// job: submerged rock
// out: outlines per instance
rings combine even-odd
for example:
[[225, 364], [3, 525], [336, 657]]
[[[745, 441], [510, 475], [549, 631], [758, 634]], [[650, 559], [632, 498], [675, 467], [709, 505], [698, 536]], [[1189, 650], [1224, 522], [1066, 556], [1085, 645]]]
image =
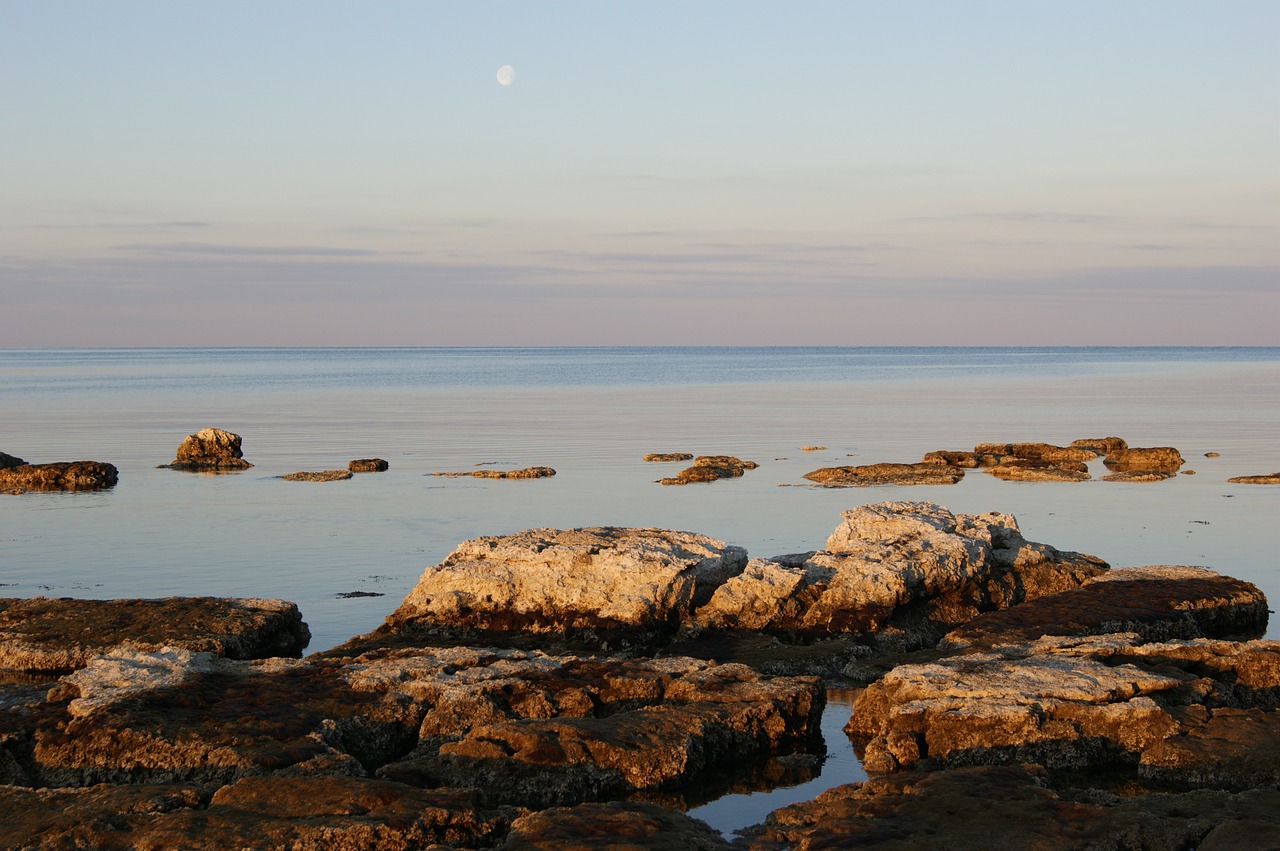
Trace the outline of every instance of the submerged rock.
[[19, 492], [28, 491], [72, 491], [109, 489], [118, 483], [118, 469], [112, 464], [94, 461], [76, 461], [41, 464], [20, 464], [0, 468], [0, 490]]
[[527, 479], [551, 477], [556, 475], [556, 471], [549, 467], [532, 467], [512, 470], [499, 470], [487, 469], [457, 472], [435, 472], [430, 475], [441, 477], [469, 477], [499, 479]]
[[662, 463], [692, 460], [695, 456], [691, 453], [681, 452], [669, 452], [667, 453], [650, 453], [645, 455], [643, 460], [647, 462], [658, 462]]
[[242, 439], [240, 435], [215, 428], [207, 428], [187, 436], [179, 446], [175, 460], [167, 465], [160, 465], [174, 470], [193, 471], [226, 472], [246, 469], [254, 466], [244, 459], [241, 447]]
[[1260, 484], [1269, 485], [1280, 484], [1280, 472], [1269, 474], [1244, 476], [1230, 478], [1226, 480], [1230, 483], [1253, 484]]
[[700, 456], [694, 459], [694, 464], [682, 471], [674, 477], [664, 478], [657, 482], [663, 485], [683, 485], [693, 483], [703, 483], [715, 481], [720, 479], [741, 477], [746, 470], [758, 468], [758, 463], [751, 461], [744, 461], [734, 456], [725, 456]]
[[883, 463], [859, 466], [844, 466], [818, 469], [805, 474], [804, 478], [827, 487], [868, 486], [891, 484], [904, 485], [952, 485], [964, 478], [963, 470], [953, 467], [934, 463], [922, 462], [911, 464]]
[[319, 482], [326, 482], [352, 479], [353, 473], [348, 470], [329, 470], [325, 471], [302, 471], [279, 476], [279, 478], [290, 481]]
[[389, 464], [386, 460], [378, 458], [369, 458], [367, 459], [356, 459], [349, 461], [347, 469], [353, 473], [360, 473], [383, 472], [389, 470]]
[[1151, 482], [1164, 481], [1175, 477], [1175, 473], [1153, 470], [1133, 470], [1107, 474], [1100, 477], [1101, 481], [1114, 482]]
[[139, 649], [155, 649], [165, 645], [240, 659], [286, 656], [299, 657], [311, 636], [296, 605], [282, 600], [215, 598], [187, 598], [92, 600], [37, 597], [30, 599], [0, 599], [0, 668], [25, 671], [67, 671], [84, 666], [91, 658], [126, 644]]

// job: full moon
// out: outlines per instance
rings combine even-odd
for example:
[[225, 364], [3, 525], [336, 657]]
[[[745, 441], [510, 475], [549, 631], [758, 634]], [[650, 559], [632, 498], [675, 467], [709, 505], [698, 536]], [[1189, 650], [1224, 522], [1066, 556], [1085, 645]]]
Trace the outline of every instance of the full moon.
[[496, 74], [496, 78], [500, 85], [505, 86], [509, 86], [514, 80], [515, 76], [515, 72], [513, 67], [509, 65], [504, 65], [497, 70]]

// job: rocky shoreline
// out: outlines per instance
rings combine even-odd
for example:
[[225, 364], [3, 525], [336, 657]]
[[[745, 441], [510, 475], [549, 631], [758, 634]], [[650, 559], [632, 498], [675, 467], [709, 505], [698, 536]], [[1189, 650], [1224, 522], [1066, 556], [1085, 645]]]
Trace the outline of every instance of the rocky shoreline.
[[[508, 848], [1091, 847], [1148, 849], [1258, 847], [1280, 832], [1280, 642], [1260, 640], [1270, 613], [1256, 586], [1202, 568], [1170, 566], [1112, 570], [1101, 559], [1026, 540], [1009, 514], [963, 515], [930, 503], [898, 501], [848, 510], [821, 550], [764, 558], [693, 532], [629, 528], [539, 529], [466, 541], [423, 577], [381, 628], [304, 658], [307, 630], [295, 605], [282, 601], [179, 598], [160, 600], [0, 600], [0, 835], [12, 848]], [[693, 790], [700, 796], [819, 767], [825, 684], [861, 685], [847, 729], [871, 779], [774, 812], [732, 840], [682, 813]]]

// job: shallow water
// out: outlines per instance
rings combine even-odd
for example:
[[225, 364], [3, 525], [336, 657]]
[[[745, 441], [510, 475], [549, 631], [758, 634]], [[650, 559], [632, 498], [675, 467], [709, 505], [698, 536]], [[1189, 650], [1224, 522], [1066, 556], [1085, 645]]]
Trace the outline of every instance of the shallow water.
[[[1252, 582], [1279, 599], [1280, 487], [1227, 484], [1227, 477], [1280, 471], [1280, 349], [688, 349], [0, 350], [0, 450], [36, 463], [88, 459], [112, 462], [121, 470], [117, 487], [101, 493], [0, 495], [0, 595], [96, 597], [203, 595], [285, 598], [299, 603], [319, 651], [377, 626], [411, 588], [423, 568], [438, 562], [463, 539], [539, 526], [652, 526], [701, 532], [765, 556], [820, 548], [847, 508], [887, 500], [932, 500], [959, 512], [1013, 513], [1028, 539], [1100, 556], [1116, 566], [1197, 563]], [[975, 470], [953, 487], [806, 488], [803, 474], [821, 466], [919, 460], [927, 450], [971, 448], [981, 441], [1069, 441], [1108, 435], [1124, 436], [1132, 446], [1176, 446], [1197, 474], [1149, 484], [1002, 482]], [[215, 477], [164, 470], [184, 436], [209, 425], [240, 433], [252, 470]], [[740, 479], [679, 488], [653, 483], [683, 466], [643, 462], [647, 452], [733, 454], [761, 465]], [[275, 477], [293, 471], [341, 468], [352, 458], [387, 458], [391, 470], [333, 483], [291, 483]], [[555, 467], [555, 478], [517, 481], [436, 478], [430, 472], [474, 469], [477, 464]]]

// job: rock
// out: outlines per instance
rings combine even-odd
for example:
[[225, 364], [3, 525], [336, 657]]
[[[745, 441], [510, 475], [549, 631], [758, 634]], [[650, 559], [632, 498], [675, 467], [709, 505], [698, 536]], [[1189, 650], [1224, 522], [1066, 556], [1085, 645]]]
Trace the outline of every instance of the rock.
[[1280, 790], [1259, 789], [1237, 794], [1210, 790], [1181, 793], [1130, 794], [1122, 797], [1076, 789], [1064, 783], [1057, 790], [1039, 766], [977, 766], [925, 773], [917, 772], [874, 778], [865, 783], [835, 787], [812, 800], [773, 812], [764, 824], [747, 830], [736, 847], [753, 851], [777, 851], [794, 848], [840, 848], [885, 849], [945, 848], [951, 851], [986, 851], [990, 849], [1142, 849], [1146, 851], [1182, 851], [1189, 848], [1209, 849], [1276, 848], [1274, 838], [1280, 830]]
[[806, 445], [801, 447], [801, 451], [808, 452], [824, 451], [828, 448], [824, 445]]
[[844, 521], [828, 539], [825, 551], [780, 560], [752, 560], [742, 572], [724, 581], [692, 620], [698, 629], [752, 629], [812, 637], [851, 633], [891, 649], [911, 649], [935, 643], [944, 633], [983, 612], [1076, 586], [1107, 568], [1102, 560], [1025, 541], [1011, 515], [957, 515], [931, 503], [889, 502], [844, 511]]
[[671, 452], [667, 453], [650, 453], [645, 455], [643, 460], [647, 462], [675, 462], [691, 460], [695, 457], [692, 453], [678, 452]]
[[1085, 464], [1077, 461], [1056, 461], [1014, 458], [1002, 460], [997, 466], [988, 468], [986, 472], [996, 478], [1011, 481], [1047, 481], [1070, 482], [1089, 481], [1091, 477]]
[[1020, 459], [1054, 462], [1086, 462], [1099, 456], [1095, 449], [1074, 445], [1068, 448], [1045, 443], [1015, 443], [1010, 445], [1008, 454]]
[[652, 803], [634, 802], [590, 803], [568, 808], [555, 808], [517, 818], [504, 844], [499, 847], [504, 851], [640, 851], [727, 851], [729, 844], [704, 822]]
[[1232, 477], [1227, 480], [1229, 483], [1252, 484], [1260, 484], [1269, 485], [1280, 484], [1280, 472], [1275, 473], [1251, 476]]
[[1204, 457], [1209, 458], [1215, 458], [1220, 457], [1220, 453], [1213, 451], [1208, 452], [1204, 453]]
[[182, 598], [101, 600], [55, 599], [39, 597], [31, 599], [0, 599], [0, 668], [28, 671], [67, 671], [82, 667], [95, 655], [106, 653], [126, 643], [135, 648], [158, 648], [166, 645], [240, 659], [263, 658], [271, 656], [300, 656], [311, 635], [296, 605], [282, 600], [213, 598]]
[[997, 465], [1004, 456], [992, 453], [981, 454], [968, 451], [955, 451], [941, 450], [928, 452], [924, 455], [921, 463], [935, 464], [968, 469], [980, 467], [989, 467]]
[[422, 790], [374, 779], [327, 776], [319, 777], [247, 777], [218, 789], [209, 800], [207, 792], [192, 784], [103, 786], [80, 789], [42, 789], [0, 788], [0, 832], [9, 847], [34, 848], [152, 849], [179, 848], [195, 851], [218, 851], [229, 848], [280, 848], [352, 851], [437, 847], [432, 843], [457, 843], [466, 847], [488, 846], [505, 834], [515, 814], [506, 810], [486, 810], [476, 807], [473, 794], [464, 790]]
[[0, 469], [5, 469], [27, 465], [23, 459], [10, 455], [6, 453], [0, 452]]
[[943, 650], [988, 649], [996, 645], [1028, 642], [1044, 636], [1077, 636], [1124, 632], [1135, 633], [1150, 641], [1180, 638], [1257, 638], [1265, 632], [1268, 619], [1267, 599], [1255, 585], [1202, 568], [1178, 566], [1154, 566], [1111, 570], [1085, 580], [1083, 586], [1048, 595], [1002, 610], [982, 614], [947, 635], [939, 645]]
[[1127, 442], [1123, 438], [1111, 436], [1113, 437], [1092, 438], [1073, 440], [1070, 445], [1071, 448], [1080, 448], [1091, 450], [1100, 455], [1105, 455], [1128, 448]]
[[534, 529], [507, 536], [485, 537], [462, 543], [440, 564], [426, 570], [413, 590], [386, 623], [391, 632], [406, 627], [502, 633], [555, 633], [588, 631], [644, 643], [669, 634], [726, 579], [741, 572], [746, 563], [745, 550], [701, 535], [666, 530], [596, 527], [570, 530]]
[[472, 471], [452, 472], [435, 472], [430, 475], [445, 477], [469, 477], [499, 479], [526, 479], [552, 477], [556, 475], [556, 471], [549, 467], [532, 467], [512, 470], [502, 470], [484, 469]]
[[860, 466], [846, 466], [818, 469], [805, 474], [805, 478], [827, 487], [868, 486], [889, 484], [906, 485], [943, 485], [954, 484], [962, 479], [965, 474], [960, 469], [935, 463], [922, 462], [914, 464], [883, 463]]
[[726, 478], [741, 477], [746, 470], [755, 469], [759, 465], [755, 462], [742, 460], [733, 456], [700, 456], [694, 459], [694, 464], [673, 477], [661, 479], [657, 482], [664, 485], [683, 485], [693, 483], [704, 483]]
[[28, 491], [72, 491], [109, 489], [118, 483], [118, 472], [116, 467], [109, 463], [93, 461], [76, 461], [32, 465], [24, 464], [0, 468], [0, 490], [19, 492]]
[[1224, 788], [1238, 791], [1263, 787], [1280, 788], [1280, 718], [1274, 710], [1215, 708], [1201, 714], [1191, 715], [1182, 723], [1180, 731], [1144, 751], [1140, 760], [1139, 776], [1171, 786]]
[[[1037, 761], [1050, 768], [1096, 771], [1105, 768], [1178, 763], [1185, 770], [1194, 748], [1184, 747], [1174, 756], [1163, 742], [1198, 728], [1222, 708], [1259, 709], [1272, 714], [1280, 680], [1280, 642], [1257, 641], [1242, 643], [1201, 639], [1149, 644], [1131, 632], [1081, 638], [1048, 637], [1028, 644], [1000, 645], [990, 651], [946, 658], [930, 664], [900, 666], [866, 688], [855, 700], [847, 732], [865, 745], [864, 767], [870, 772], [892, 771], [918, 764], [928, 767]], [[1244, 766], [1234, 774], [1218, 766], [1201, 773], [1207, 782], [1235, 789], [1251, 785], [1257, 766]], [[1195, 775], [1184, 770], [1183, 781], [1192, 782]]]
[[1175, 477], [1173, 473], [1149, 470], [1139, 470], [1135, 471], [1125, 471], [1103, 475], [1100, 480], [1110, 482], [1151, 482], [1164, 481]]
[[206, 428], [185, 438], [178, 448], [175, 460], [166, 466], [171, 469], [189, 471], [206, 471], [213, 472], [242, 470], [254, 466], [244, 459], [241, 447], [242, 439], [239, 435], [215, 428]]
[[355, 459], [349, 462], [347, 469], [353, 473], [360, 473], [383, 472], [389, 470], [389, 465], [386, 460], [379, 458], [369, 458], [367, 459]]
[[327, 482], [351, 479], [354, 474], [347, 470], [328, 470], [326, 471], [303, 471], [279, 476], [279, 478], [290, 481], [319, 482]]
[[1108, 453], [1104, 459], [1104, 464], [1113, 471], [1121, 472], [1152, 471], [1170, 473], [1176, 473], [1185, 461], [1177, 449], [1170, 447], [1153, 447], [1151, 448], [1130, 448], [1118, 450]]

